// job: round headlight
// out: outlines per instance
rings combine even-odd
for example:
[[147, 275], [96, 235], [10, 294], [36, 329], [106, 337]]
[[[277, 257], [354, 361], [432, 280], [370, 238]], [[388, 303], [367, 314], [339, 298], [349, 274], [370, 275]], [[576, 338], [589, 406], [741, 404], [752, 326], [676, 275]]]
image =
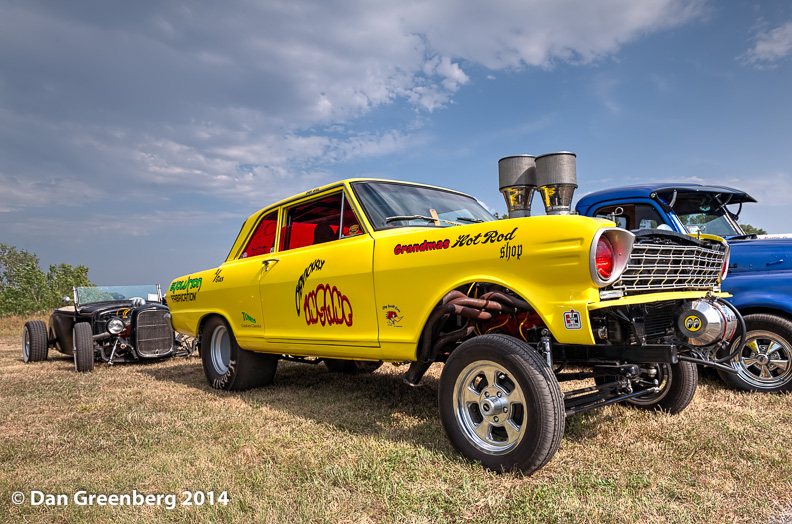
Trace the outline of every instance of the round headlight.
[[125, 326], [123, 321], [119, 318], [113, 318], [108, 321], [107, 326], [107, 330], [112, 334], [118, 334], [122, 332]]

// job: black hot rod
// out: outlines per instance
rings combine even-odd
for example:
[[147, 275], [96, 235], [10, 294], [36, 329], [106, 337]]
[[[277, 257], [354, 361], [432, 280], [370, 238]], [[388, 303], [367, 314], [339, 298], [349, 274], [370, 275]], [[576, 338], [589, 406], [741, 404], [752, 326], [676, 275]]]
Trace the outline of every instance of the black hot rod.
[[[159, 285], [130, 286], [74, 287], [73, 305], [66, 305], [53, 311], [47, 327], [43, 321], [28, 321], [23, 328], [23, 361], [28, 362], [46, 360], [50, 346], [67, 355], [73, 355], [76, 370], [81, 372], [92, 371], [95, 361], [106, 362], [110, 365], [115, 363], [191, 355], [194, 346], [180, 335], [176, 335], [171, 324], [169, 310], [163, 303]], [[64, 297], [64, 304], [73, 301], [68, 297]]]

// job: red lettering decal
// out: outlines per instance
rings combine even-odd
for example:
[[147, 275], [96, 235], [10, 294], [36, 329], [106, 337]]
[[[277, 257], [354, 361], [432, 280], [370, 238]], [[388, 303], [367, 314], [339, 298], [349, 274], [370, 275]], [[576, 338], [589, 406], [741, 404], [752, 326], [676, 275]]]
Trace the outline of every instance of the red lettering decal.
[[345, 324], [348, 326], [353, 326], [353, 309], [347, 296], [340, 292], [336, 286], [331, 286], [328, 284], [319, 284], [316, 289], [311, 291], [306, 295], [303, 306], [305, 316], [306, 324], [310, 325], [319, 323], [323, 326], [328, 325], [338, 325]]

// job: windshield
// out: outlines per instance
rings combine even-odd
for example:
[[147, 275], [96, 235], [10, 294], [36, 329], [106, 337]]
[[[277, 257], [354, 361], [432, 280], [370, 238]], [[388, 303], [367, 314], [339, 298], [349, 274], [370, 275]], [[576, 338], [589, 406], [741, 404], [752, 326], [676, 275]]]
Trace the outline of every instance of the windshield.
[[687, 194], [679, 194], [673, 206], [673, 210], [690, 233], [710, 234], [725, 237], [745, 234], [725, 208], [719, 204], [710, 193], [689, 193]]
[[84, 305], [97, 303], [123, 301], [138, 297], [150, 302], [159, 302], [161, 299], [160, 290], [158, 285], [138, 285], [136, 286], [113, 286], [75, 287], [75, 297], [76, 305]]
[[445, 190], [385, 182], [357, 182], [352, 184], [357, 197], [375, 229], [412, 226], [431, 227], [448, 227], [456, 225], [496, 220], [474, 198]]

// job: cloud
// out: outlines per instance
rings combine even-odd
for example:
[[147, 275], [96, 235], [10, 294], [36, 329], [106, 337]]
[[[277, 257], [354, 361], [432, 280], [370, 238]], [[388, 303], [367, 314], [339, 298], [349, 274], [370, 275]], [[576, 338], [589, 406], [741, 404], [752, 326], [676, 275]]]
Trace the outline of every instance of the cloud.
[[164, 230], [175, 230], [186, 227], [194, 228], [227, 220], [243, 221], [248, 215], [230, 212], [209, 212], [197, 210], [185, 211], [171, 211], [162, 210], [151, 213], [140, 213], [126, 214], [121, 218], [116, 214], [99, 213], [92, 216], [90, 228], [85, 227], [85, 218], [65, 218], [35, 217], [13, 225], [10, 229], [11, 233], [29, 236], [55, 236], [61, 238], [68, 238], [70, 242], [80, 243], [87, 242], [95, 242], [97, 238], [113, 238], [121, 236], [144, 237], [156, 236]]
[[792, 194], [792, 174], [788, 173], [777, 172], [771, 174], [752, 176], [750, 180], [735, 179], [733, 186], [739, 187], [748, 192], [764, 207], [771, 206], [783, 206], [785, 210], [789, 204], [789, 195]]
[[759, 68], [768, 67], [774, 67], [775, 63], [783, 59], [792, 54], [792, 21], [770, 30], [760, 31], [753, 37], [754, 45], [743, 54], [738, 57], [738, 60], [745, 64], [752, 65]]
[[[135, 200], [186, 193], [233, 202], [271, 201], [332, 180], [334, 166], [356, 160], [398, 154], [431, 140], [415, 123], [453, 103], [455, 94], [472, 82], [469, 71], [476, 65], [494, 71], [553, 66], [560, 62], [585, 63], [599, 60], [645, 34], [686, 23], [702, 14], [703, 0], [601, 0], [506, 0], [494, 3], [466, 0], [384, 2], [363, 0], [328, 2], [321, 0], [250, 2], [160, 2], [146, 0], [128, 3], [92, 2], [6, 2], [0, 6], [0, 183], [5, 191], [0, 198], [0, 211], [91, 202], [108, 197]], [[417, 116], [406, 125], [359, 123], [379, 108], [400, 104], [410, 108]]]

